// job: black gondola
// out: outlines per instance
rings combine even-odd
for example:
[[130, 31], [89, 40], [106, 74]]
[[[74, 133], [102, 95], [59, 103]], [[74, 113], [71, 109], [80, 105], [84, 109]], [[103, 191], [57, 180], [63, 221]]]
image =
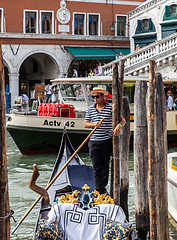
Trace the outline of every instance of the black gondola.
[[[47, 201], [47, 205], [44, 198], [41, 199], [41, 204], [35, 228], [34, 235], [33, 239], [35, 240], [37, 235], [38, 224], [40, 220], [45, 218], [50, 210], [52, 205], [55, 203], [57, 198], [62, 195], [66, 193], [70, 193], [75, 190], [77, 189], [77, 190], [81, 191], [81, 187], [86, 183], [90, 186], [90, 190], [93, 191], [95, 190], [95, 184], [93, 174], [93, 170], [91, 166], [88, 166], [84, 164], [84, 163], [78, 155], [75, 155], [75, 156], [69, 164], [58, 177], [50, 187], [47, 191], [50, 198], [50, 205]], [[66, 130], [64, 130], [64, 131], [59, 152], [56, 160], [54, 168], [49, 181], [49, 184], [59, 171], [65, 164], [75, 151], [72, 145], [66, 132]]]

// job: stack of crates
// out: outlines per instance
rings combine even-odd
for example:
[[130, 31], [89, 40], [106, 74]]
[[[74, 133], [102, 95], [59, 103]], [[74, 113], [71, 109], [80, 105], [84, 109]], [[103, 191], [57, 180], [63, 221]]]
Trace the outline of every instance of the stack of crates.
[[38, 113], [37, 112], [37, 116], [41, 116], [54, 117], [60, 117], [71, 118], [75, 118], [75, 109], [73, 105], [69, 104], [40, 104], [37, 109]]

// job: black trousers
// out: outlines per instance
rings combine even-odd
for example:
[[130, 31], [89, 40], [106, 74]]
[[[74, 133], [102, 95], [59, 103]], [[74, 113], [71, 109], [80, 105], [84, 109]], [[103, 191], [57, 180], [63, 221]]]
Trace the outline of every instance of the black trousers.
[[106, 192], [106, 185], [108, 184], [109, 172], [109, 167], [110, 157], [112, 153], [112, 138], [107, 140], [101, 141], [89, 141], [89, 145], [88, 143], [89, 149], [89, 155], [91, 159], [93, 167], [95, 182], [96, 186], [96, 190], [99, 191], [100, 194], [102, 194]]

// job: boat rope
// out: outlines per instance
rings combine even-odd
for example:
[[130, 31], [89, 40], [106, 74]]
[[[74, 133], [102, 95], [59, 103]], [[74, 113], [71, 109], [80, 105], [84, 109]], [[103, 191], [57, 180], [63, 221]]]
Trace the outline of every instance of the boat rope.
[[0, 222], [6, 221], [7, 219], [12, 217], [15, 223], [16, 221], [13, 215], [14, 213], [14, 212], [11, 208], [9, 213], [5, 212], [5, 216], [1, 217], [0, 218]]

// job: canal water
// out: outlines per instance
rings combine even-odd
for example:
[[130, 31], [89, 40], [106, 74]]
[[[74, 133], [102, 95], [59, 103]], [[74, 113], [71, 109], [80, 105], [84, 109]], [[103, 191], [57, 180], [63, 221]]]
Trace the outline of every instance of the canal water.
[[[20, 221], [23, 216], [34, 202], [37, 199], [38, 195], [29, 189], [28, 184], [30, 178], [33, 172], [32, 164], [36, 163], [39, 169], [40, 175], [37, 181], [37, 184], [45, 188], [46, 186], [55, 162], [57, 154], [34, 155], [28, 156], [21, 155], [21, 154], [9, 134], [7, 132], [7, 157], [8, 173], [9, 189], [10, 205], [11, 209], [15, 212], [14, 215], [16, 222]], [[11, 237], [11, 239], [16, 240], [32, 240], [33, 232], [37, 216], [40, 203], [38, 203], [29, 214], [21, 224], [16, 231]], [[135, 227], [134, 206], [134, 183], [133, 160], [133, 152], [130, 152], [129, 170], [129, 179], [130, 183], [129, 190], [129, 209], [130, 221]], [[170, 219], [169, 223], [170, 235], [170, 240], [177, 240], [177, 225]], [[86, 164], [90, 165], [90, 161], [87, 152], [79, 154], [82, 159]], [[16, 223], [15, 224], [11, 218], [11, 230], [15, 227]], [[177, 149], [170, 149], [170, 151], [177, 151]]]

